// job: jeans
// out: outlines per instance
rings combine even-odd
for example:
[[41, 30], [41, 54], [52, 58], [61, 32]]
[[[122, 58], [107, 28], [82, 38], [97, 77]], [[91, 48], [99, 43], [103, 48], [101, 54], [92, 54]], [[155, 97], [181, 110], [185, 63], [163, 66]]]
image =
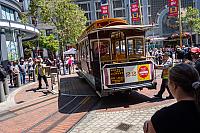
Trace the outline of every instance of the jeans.
[[26, 73], [24, 72], [20, 72], [20, 74], [21, 84], [25, 84], [26, 82]]

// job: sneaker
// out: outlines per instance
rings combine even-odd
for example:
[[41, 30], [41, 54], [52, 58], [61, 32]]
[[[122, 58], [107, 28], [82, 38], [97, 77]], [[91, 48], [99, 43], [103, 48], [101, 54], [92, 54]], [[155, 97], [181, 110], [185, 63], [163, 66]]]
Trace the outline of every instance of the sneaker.
[[162, 99], [162, 96], [157, 94], [155, 95], [154, 96], [154, 97]]

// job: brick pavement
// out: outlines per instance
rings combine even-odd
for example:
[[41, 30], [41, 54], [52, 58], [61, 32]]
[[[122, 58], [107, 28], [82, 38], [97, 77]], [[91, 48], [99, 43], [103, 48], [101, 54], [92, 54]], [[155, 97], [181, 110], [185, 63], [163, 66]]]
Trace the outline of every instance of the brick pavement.
[[[46, 97], [53, 95], [52, 93], [47, 93], [47, 89], [37, 90], [38, 85], [38, 81], [35, 82], [31, 82], [27, 84], [20, 86], [22, 87], [16, 88], [11, 88], [9, 89], [13, 91], [10, 91], [9, 97], [8, 95], [6, 102], [0, 103], [0, 112], [16, 106], [19, 104], [24, 103], [38, 99]], [[49, 89], [51, 89], [51, 80], [52, 79], [48, 78], [49, 85]], [[57, 91], [58, 88], [57, 85], [54, 85], [54, 88], [57, 93], [58, 89]], [[43, 89], [45, 86], [45, 85], [43, 81], [42, 82]]]

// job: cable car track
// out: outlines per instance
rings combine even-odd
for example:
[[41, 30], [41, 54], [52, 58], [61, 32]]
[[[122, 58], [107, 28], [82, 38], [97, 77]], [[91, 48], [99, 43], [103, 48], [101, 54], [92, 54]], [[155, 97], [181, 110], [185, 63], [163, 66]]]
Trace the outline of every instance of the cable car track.
[[[84, 97], [74, 96], [76, 97], [70, 97], [70, 101], [68, 98], [68, 102], [61, 107], [56, 111], [52, 113], [43, 119], [36, 123], [32, 126], [22, 132], [23, 133], [28, 133], [26, 132], [37, 130], [37, 131], [40, 130], [40, 132], [44, 133], [48, 132], [57, 126], [62, 122], [68, 118], [72, 113], [74, 113], [80, 109], [81, 109], [82, 106], [89, 101], [91, 97], [88, 96]], [[69, 108], [71, 109], [64, 113], [59, 113]], [[69, 107], [73, 105], [75, 105], [75, 106], [71, 108]], [[78, 104], [74, 104], [77, 102], [78, 100]], [[95, 103], [94, 106], [96, 103], [95, 101]], [[92, 106], [93, 108], [93, 105]]]

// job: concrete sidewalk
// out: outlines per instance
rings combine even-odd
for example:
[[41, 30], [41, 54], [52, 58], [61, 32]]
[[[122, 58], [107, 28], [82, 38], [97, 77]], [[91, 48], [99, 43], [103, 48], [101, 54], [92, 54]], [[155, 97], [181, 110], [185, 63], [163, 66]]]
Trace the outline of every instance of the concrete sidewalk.
[[[0, 104], [0, 112], [2, 112], [10, 109], [20, 105], [21, 104], [33, 101], [37, 99], [43, 98], [48, 96], [50, 95], [57, 94], [58, 92], [58, 85], [57, 81], [55, 85], [53, 85], [53, 93], [49, 92], [52, 91], [51, 84], [51, 79], [48, 79], [49, 85], [49, 89], [39, 89], [41, 90], [36, 89], [38, 88], [38, 82], [31, 82], [20, 87], [16, 88], [10, 88], [10, 94], [8, 96], [6, 101], [1, 103]], [[43, 88], [46, 86], [42, 80], [42, 84]]]

